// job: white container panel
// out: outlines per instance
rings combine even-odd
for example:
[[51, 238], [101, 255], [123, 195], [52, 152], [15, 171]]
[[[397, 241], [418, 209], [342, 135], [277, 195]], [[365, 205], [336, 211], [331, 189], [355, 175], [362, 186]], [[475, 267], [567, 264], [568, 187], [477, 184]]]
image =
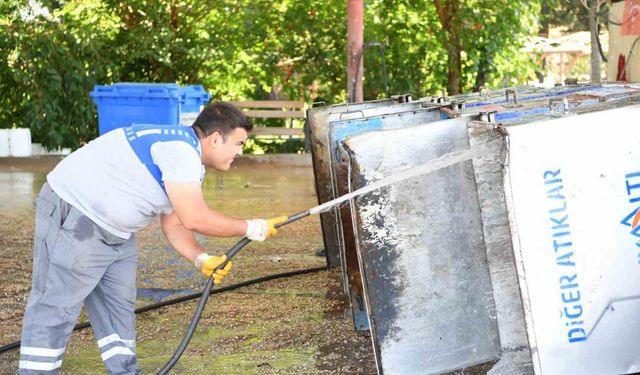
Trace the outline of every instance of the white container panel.
[[623, 374], [640, 371], [640, 240], [640, 127], [636, 124], [640, 114], [640, 106], [618, 109], [507, 128], [509, 145], [505, 184], [516, 260], [519, 264], [521, 288], [524, 300], [527, 328], [536, 374], [580, 374], [584, 375]]

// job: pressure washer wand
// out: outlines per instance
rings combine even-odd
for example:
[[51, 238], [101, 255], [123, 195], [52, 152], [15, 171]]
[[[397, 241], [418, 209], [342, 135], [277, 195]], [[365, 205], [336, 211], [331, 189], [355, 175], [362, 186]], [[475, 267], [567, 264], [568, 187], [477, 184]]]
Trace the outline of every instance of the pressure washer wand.
[[[448, 153], [419, 166], [413, 167], [399, 173], [394, 174], [372, 184], [363, 187], [343, 196], [307, 210], [299, 212], [288, 217], [285, 222], [275, 225], [276, 229], [311, 215], [323, 213], [356, 197], [395, 183], [414, 177], [431, 172], [480, 156], [484, 150], [481, 143], [472, 148]], [[214, 275], [216, 270], [224, 268], [229, 260], [235, 256], [238, 252], [251, 242], [248, 238], [244, 237], [227, 252], [227, 260], [216, 268], [209, 279], [202, 293], [202, 296], [194, 314], [193, 318], [182, 341], [172, 357], [167, 363], [158, 373], [158, 375], [166, 375], [173, 367], [182, 355], [194, 333], [202, 314], [214, 284]]]

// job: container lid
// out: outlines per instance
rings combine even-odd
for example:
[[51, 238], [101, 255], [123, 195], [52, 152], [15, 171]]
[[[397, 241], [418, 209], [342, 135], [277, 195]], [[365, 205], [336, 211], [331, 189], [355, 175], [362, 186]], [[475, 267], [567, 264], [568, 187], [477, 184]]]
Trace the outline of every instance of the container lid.
[[200, 98], [204, 102], [208, 102], [211, 96], [204, 88], [202, 85], [188, 85], [180, 88], [180, 96], [183, 101], [187, 98]]
[[93, 98], [100, 97], [142, 97], [165, 98], [176, 98], [180, 96], [180, 88], [177, 84], [171, 83], [117, 83], [110, 85], [98, 85], [94, 86], [94, 91], [90, 92], [90, 96]]

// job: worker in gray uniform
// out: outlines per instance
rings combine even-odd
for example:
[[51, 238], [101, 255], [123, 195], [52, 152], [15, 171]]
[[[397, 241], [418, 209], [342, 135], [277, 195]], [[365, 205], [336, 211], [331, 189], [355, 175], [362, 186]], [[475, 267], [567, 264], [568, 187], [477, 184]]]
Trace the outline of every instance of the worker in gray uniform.
[[[135, 347], [136, 251], [134, 234], [160, 215], [163, 232], [171, 246], [208, 276], [226, 260], [226, 256], [209, 256], [196, 240], [193, 233], [218, 237], [245, 236], [252, 240], [262, 241], [276, 233], [275, 225], [285, 221], [286, 217], [246, 220], [231, 217], [210, 209], [205, 201], [201, 186], [206, 166], [222, 171], [227, 171], [237, 155], [241, 155], [243, 146], [252, 125], [242, 112], [228, 103], [215, 103], [205, 108], [191, 127], [177, 126], [138, 125], [114, 130], [98, 138], [66, 157], [49, 174], [36, 202], [36, 226], [34, 238], [33, 282], [23, 321], [19, 367], [19, 374], [57, 373], [61, 365], [66, 345], [84, 303], [105, 366], [111, 374], [139, 374]], [[225, 268], [217, 271], [214, 276], [216, 283], [220, 283], [231, 267], [230, 261]]]

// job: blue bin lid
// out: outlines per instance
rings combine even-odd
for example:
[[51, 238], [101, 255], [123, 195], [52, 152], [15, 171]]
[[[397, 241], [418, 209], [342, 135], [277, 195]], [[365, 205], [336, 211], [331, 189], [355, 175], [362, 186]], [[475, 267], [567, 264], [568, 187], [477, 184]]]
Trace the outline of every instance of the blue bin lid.
[[186, 98], [198, 98], [202, 100], [202, 102], [208, 102], [211, 96], [204, 88], [202, 85], [187, 85], [189, 86], [180, 87], [180, 96], [182, 101], [186, 100]]
[[164, 98], [178, 98], [180, 95], [180, 89], [179, 85], [172, 83], [117, 83], [110, 85], [98, 85], [94, 86], [94, 91], [90, 92], [90, 96], [93, 98], [100, 97], [141, 97]]

